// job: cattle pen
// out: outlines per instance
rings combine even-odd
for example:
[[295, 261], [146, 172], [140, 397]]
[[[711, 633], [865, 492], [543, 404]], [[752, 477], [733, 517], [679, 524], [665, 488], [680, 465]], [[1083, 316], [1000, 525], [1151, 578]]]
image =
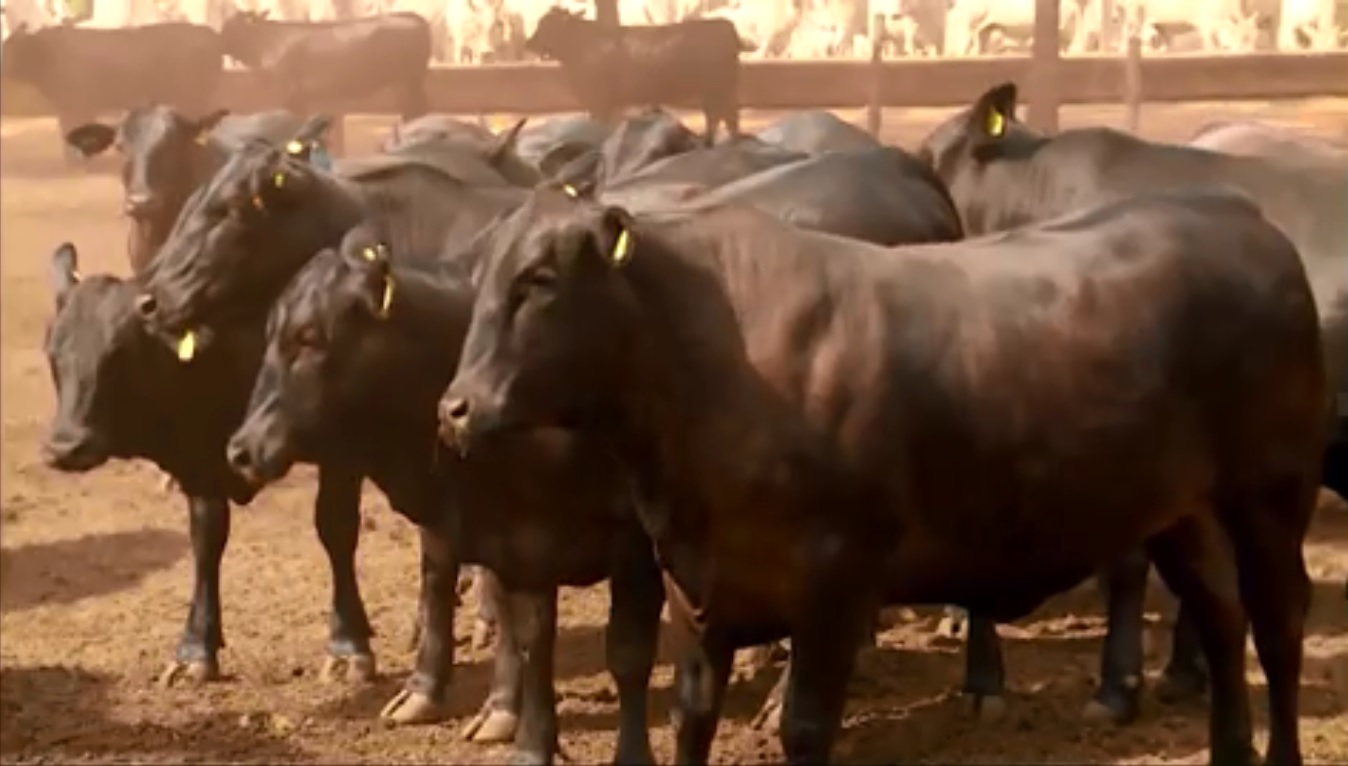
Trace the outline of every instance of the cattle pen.
[[[0, 586], [0, 761], [7, 763], [509, 763], [510, 745], [466, 742], [460, 734], [492, 683], [491, 650], [471, 646], [472, 609], [458, 611], [458, 662], [447, 722], [422, 726], [387, 726], [378, 715], [413, 666], [418, 532], [372, 485], [362, 491], [358, 579], [374, 631], [380, 673], [369, 683], [332, 682], [321, 676], [331, 592], [328, 563], [313, 531], [314, 470], [302, 466], [235, 514], [222, 579], [226, 647], [219, 684], [160, 686], [159, 676], [181, 630], [194, 570], [183, 498], [158, 488], [159, 472], [143, 461], [115, 461], [87, 475], [62, 475], [42, 463], [41, 444], [56, 404], [44, 349], [44, 329], [53, 312], [48, 273], [52, 250], [63, 241], [77, 245], [83, 275], [127, 273], [119, 164], [108, 157], [73, 165], [63, 156], [52, 106], [33, 90], [0, 74]], [[1030, 122], [1048, 129], [1100, 125], [1131, 130], [1151, 140], [1184, 142], [1209, 121], [1256, 119], [1348, 140], [1348, 51], [1147, 53], [1139, 34], [1118, 30], [1108, 52], [1066, 53], [1049, 44], [1020, 54], [934, 57], [900, 56], [877, 34], [849, 57], [745, 59], [740, 87], [743, 131], [752, 133], [786, 111], [827, 108], [890, 143], [911, 149], [942, 120], [1002, 80], [1021, 83]], [[844, 763], [1202, 763], [1207, 757], [1206, 705], [1145, 699], [1139, 720], [1125, 726], [1086, 723], [1079, 714], [1098, 677], [1105, 622], [1093, 584], [1055, 598], [1024, 620], [1003, 627], [1010, 706], [1001, 720], [979, 720], [960, 693], [963, 642], [938, 632], [939, 608], [889, 609], [874, 648], [862, 653], [835, 758]], [[1307, 763], [1348, 763], [1348, 613], [1341, 590], [1348, 571], [1348, 506], [1326, 491], [1305, 549], [1314, 592], [1306, 633], [1301, 716]], [[610, 762], [619, 710], [604, 664], [607, 585], [561, 592], [556, 670], [561, 746], [574, 764]], [[437, 64], [426, 86], [430, 111], [481, 119], [493, 128], [581, 109], [554, 63]], [[737, 664], [712, 756], [717, 763], [776, 763], [783, 757], [777, 740], [752, 722], [777, 673]], [[344, 118], [344, 155], [374, 154], [397, 116], [391, 93], [316, 106]], [[657, 761], [673, 761], [671, 653], [663, 638], [651, 685], [650, 724]], [[1167, 655], [1174, 601], [1153, 578], [1146, 611], [1146, 668], [1153, 681]], [[213, 101], [240, 114], [277, 106], [258, 74], [230, 67]], [[1259, 743], [1265, 740], [1264, 683], [1251, 649], [1249, 665]], [[693, 130], [702, 130], [700, 115], [677, 111]]]

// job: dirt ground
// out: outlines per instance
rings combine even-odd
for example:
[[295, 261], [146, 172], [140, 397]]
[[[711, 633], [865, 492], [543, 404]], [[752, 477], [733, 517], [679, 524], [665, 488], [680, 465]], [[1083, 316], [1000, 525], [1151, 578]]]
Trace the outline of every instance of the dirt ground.
[[[3, 122], [0, 327], [3, 331], [0, 563], [0, 756], [5, 761], [115, 762], [502, 762], [509, 751], [464, 744], [456, 731], [482, 700], [488, 683], [487, 655], [464, 646], [454, 699], [456, 719], [441, 725], [389, 729], [376, 716], [410, 669], [409, 638], [417, 578], [415, 533], [371, 488], [365, 496], [365, 529], [358, 556], [359, 576], [374, 627], [382, 676], [368, 688], [323, 684], [316, 675], [324, 656], [330, 575], [311, 525], [312, 473], [302, 472], [237, 513], [223, 572], [226, 680], [200, 689], [161, 689], [152, 681], [169, 657], [186, 616], [191, 574], [183, 499], [157, 489], [159, 474], [146, 464], [113, 463], [86, 477], [61, 476], [40, 464], [38, 446], [54, 404], [41, 343], [52, 305], [45, 279], [49, 254], [64, 239], [79, 246], [84, 273], [126, 271], [117, 179], [106, 162], [90, 170], [64, 170], [52, 120]], [[863, 660], [836, 755], [849, 762], [1205, 762], [1206, 718], [1202, 705], [1169, 708], [1148, 696], [1140, 722], [1125, 728], [1085, 725], [1077, 713], [1093, 691], [1103, 628], [1096, 591], [1086, 586], [1055, 600], [1029, 619], [1005, 628], [1011, 696], [1009, 714], [998, 723], [977, 723], [956, 691], [963, 667], [958, 645], [934, 638], [937, 612], [908, 613]], [[1323, 506], [1307, 550], [1316, 591], [1306, 639], [1302, 735], [1309, 761], [1348, 763], [1348, 609], [1341, 587], [1348, 570], [1348, 509]], [[607, 602], [603, 586], [563, 593], [558, 672], [563, 747], [578, 764], [610, 760], [616, 721], [616, 695], [603, 669], [602, 624]], [[1270, 104], [1200, 104], [1147, 108], [1142, 131], [1151, 137], [1182, 140], [1205, 120], [1244, 115], [1300, 124], [1339, 136], [1348, 131], [1348, 100]], [[748, 725], [776, 675], [772, 672], [735, 681], [713, 754], [717, 762], [769, 762], [780, 759], [779, 745]], [[653, 684], [652, 722], [658, 758], [671, 761], [669, 665], [661, 664]], [[887, 112], [885, 138], [910, 147], [944, 114], [937, 109]], [[1150, 607], [1149, 671], [1158, 671], [1170, 600], [1155, 586]], [[352, 152], [370, 148], [389, 119], [351, 118], [346, 139]], [[1123, 124], [1120, 109], [1066, 109], [1063, 125]], [[1250, 654], [1257, 715], [1263, 720], [1263, 681]], [[755, 114], [745, 121], [750, 129], [772, 116]]]

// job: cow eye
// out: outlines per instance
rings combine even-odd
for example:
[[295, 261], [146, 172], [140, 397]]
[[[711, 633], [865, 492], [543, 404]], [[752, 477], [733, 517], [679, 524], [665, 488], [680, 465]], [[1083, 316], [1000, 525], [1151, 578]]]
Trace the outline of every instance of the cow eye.
[[311, 348], [316, 347], [320, 344], [321, 338], [317, 328], [312, 325], [306, 325], [298, 330], [295, 337], [297, 344], [303, 347], [307, 347]]
[[559, 280], [556, 270], [550, 267], [542, 266], [532, 270], [525, 275], [523, 281], [526, 287], [533, 289], [540, 289], [545, 290], [555, 288]]

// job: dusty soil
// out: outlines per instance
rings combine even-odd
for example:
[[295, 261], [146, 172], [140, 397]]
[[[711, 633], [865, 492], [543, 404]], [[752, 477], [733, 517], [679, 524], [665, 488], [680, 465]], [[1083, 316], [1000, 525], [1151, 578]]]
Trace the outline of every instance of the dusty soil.
[[[370, 489], [358, 565], [383, 673], [376, 684], [362, 688], [323, 684], [316, 676], [324, 655], [330, 579], [311, 525], [312, 476], [306, 472], [269, 491], [237, 515], [222, 577], [227, 647], [220, 658], [228, 679], [201, 689], [159, 689], [152, 681], [169, 656], [186, 615], [191, 566], [182, 498], [159, 491], [157, 472], [143, 464], [115, 463], [82, 478], [59, 475], [41, 465], [37, 448], [54, 403], [40, 343], [52, 306], [45, 280], [48, 256], [62, 239], [78, 244], [85, 273], [126, 271], [116, 178], [107, 165], [69, 172], [61, 165], [53, 121], [3, 122], [2, 250], [3, 436], [0, 464], [3, 510], [0, 570], [0, 753], [5, 761], [272, 762], [500, 762], [508, 751], [460, 742], [456, 729], [483, 699], [488, 677], [485, 653], [465, 651], [454, 699], [457, 719], [441, 725], [392, 730], [375, 719], [411, 667], [408, 640], [417, 576], [414, 531]], [[1126, 728], [1085, 726], [1077, 714], [1093, 690], [1102, 626], [1095, 589], [1085, 587], [1057, 599], [1032, 617], [1005, 629], [1012, 696], [1009, 715], [997, 724], [977, 723], [955, 691], [962, 667], [958, 646], [933, 640], [937, 613], [907, 614], [864, 659], [837, 753], [845, 761], [1006, 762], [1204, 762], [1206, 722], [1202, 705], [1169, 708], [1148, 697], [1140, 722]], [[1316, 598], [1308, 621], [1302, 732], [1309, 760], [1348, 763], [1348, 609], [1341, 587], [1348, 570], [1348, 509], [1322, 508], [1308, 551]], [[602, 665], [603, 587], [564, 593], [558, 668], [563, 746], [577, 763], [611, 759], [616, 699]], [[1142, 130], [1150, 136], [1181, 140], [1205, 120], [1237, 115], [1260, 116], [1342, 134], [1348, 127], [1348, 100], [1252, 105], [1199, 104], [1147, 109]], [[718, 762], [760, 762], [780, 759], [778, 744], [748, 725], [776, 674], [736, 681], [713, 753]], [[671, 760], [669, 665], [661, 664], [654, 679], [652, 720], [658, 757]], [[910, 146], [943, 114], [933, 109], [887, 113], [886, 138]], [[1158, 670], [1169, 598], [1156, 586], [1151, 606], [1150, 670]], [[347, 139], [352, 150], [370, 148], [389, 120], [352, 118]], [[1063, 124], [1122, 124], [1119, 109], [1070, 110]], [[1252, 658], [1250, 672], [1262, 721], [1262, 679]], [[750, 115], [749, 128], [771, 115]]]

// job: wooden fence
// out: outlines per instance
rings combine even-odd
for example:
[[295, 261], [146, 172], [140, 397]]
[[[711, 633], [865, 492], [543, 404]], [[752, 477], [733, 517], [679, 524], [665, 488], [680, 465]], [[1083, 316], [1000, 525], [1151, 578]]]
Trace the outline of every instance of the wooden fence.
[[[1003, 81], [1028, 82], [1032, 66], [1030, 56], [935, 59], [746, 62], [742, 65], [741, 104], [746, 109], [857, 108], [873, 104], [883, 107], [933, 107], [965, 105], [990, 86]], [[1142, 98], [1150, 102], [1213, 100], [1263, 100], [1325, 96], [1348, 96], [1348, 51], [1313, 54], [1265, 54], [1205, 56], [1173, 55], [1143, 59], [1139, 64]], [[579, 109], [555, 64], [513, 64], [432, 68], [428, 92], [432, 111], [467, 114], [505, 112], [531, 115]], [[1056, 101], [1063, 104], [1120, 103], [1125, 93], [1125, 58], [1117, 56], [1066, 57], [1049, 63]], [[254, 72], [228, 70], [217, 98], [220, 105], [239, 112], [276, 105], [264, 80]], [[0, 106], [5, 116], [43, 116], [52, 114], [51, 106], [29, 87], [5, 81], [0, 84]], [[381, 93], [347, 103], [322, 105], [329, 112], [349, 114], [394, 114], [391, 95]]]

